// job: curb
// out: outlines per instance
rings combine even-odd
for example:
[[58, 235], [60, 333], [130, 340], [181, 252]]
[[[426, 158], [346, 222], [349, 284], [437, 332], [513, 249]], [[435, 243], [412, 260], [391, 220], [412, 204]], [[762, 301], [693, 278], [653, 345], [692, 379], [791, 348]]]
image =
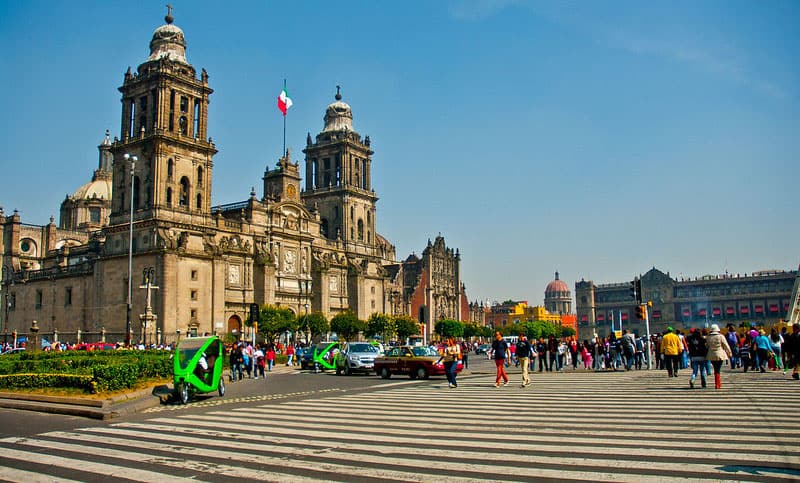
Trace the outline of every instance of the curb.
[[106, 420], [125, 414], [130, 414], [160, 404], [160, 399], [152, 394], [156, 386], [155, 386], [129, 393], [117, 395], [104, 399], [85, 399], [81, 398], [18, 393], [0, 393], [0, 408], [33, 411], [46, 413], [67, 415]]

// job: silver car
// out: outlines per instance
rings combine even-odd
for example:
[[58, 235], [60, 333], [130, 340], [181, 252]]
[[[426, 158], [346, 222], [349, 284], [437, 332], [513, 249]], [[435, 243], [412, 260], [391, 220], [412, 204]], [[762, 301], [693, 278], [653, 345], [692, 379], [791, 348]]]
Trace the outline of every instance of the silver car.
[[336, 371], [337, 375], [345, 374], [349, 375], [355, 372], [370, 373], [373, 371], [375, 358], [381, 355], [378, 347], [366, 342], [351, 342], [346, 344], [342, 350], [337, 354], [336, 361]]

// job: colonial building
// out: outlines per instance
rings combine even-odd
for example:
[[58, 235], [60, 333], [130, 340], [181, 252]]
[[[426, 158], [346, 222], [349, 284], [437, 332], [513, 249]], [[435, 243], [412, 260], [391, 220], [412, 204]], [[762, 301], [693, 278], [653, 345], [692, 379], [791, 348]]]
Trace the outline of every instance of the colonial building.
[[[651, 332], [661, 332], [668, 326], [685, 328], [692, 327], [707, 327], [714, 323], [720, 325], [750, 323], [761, 325], [773, 325], [787, 318], [793, 287], [799, 271], [770, 270], [746, 274], [707, 275], [699, 278], [677, 280], [654, 267], [640, 278], [643, 301], [653, 301], [649, 311]], [[646, 332], [645, 322], [637, 319], [634, 311], [636, 304], [631, 294], [629, 282], [602, 284], [581, 280], [575, 284], [579, 332], [580, 338], [590, 338], [595, 334], [605, 336], [612, 330], [629, 329], [642, 334]]]
[[394, 246], [376, 232], [378, 197], [372, 188], [372, 150], [369, 136], [362, 137], [354, 128], [352, 110], [339, 93], [325, 111], [322, 131], [313, 138], [309, 132], [304, 149], [305, 182], [289, 151], [264, 172], [261, 197], [253, 190], [247, 200], [222, 206], [211, 206], [214, 159], [217, 149], [208, 132], [208, 107], [212, 91], [205, 68], [199, 74], [187, 60], [185, 35], [168, 14], [165, 24], [154, 30], [148, 58], [133, 72], [128, 68], [120, 88], [122, 103], [120, 135], [100, 143], [100, 164], [91, 181], [62, 203], [60, 224], [39, 227], [23, 224], [18, 213], [0, 216], [3, 281], [4, 329], [26, 332], [35, 319], [42, 334], [104, 332], [119, 341], [130, 324], [134, 340], [168, 341], [187, 333], [241, 332], [250, 303], [283, 305], [298, 314], [318, 311], [329, 317], [348, 309], [364, 320], [373, 313], [408, 314], [430, 326], [431, 319], [467, 315], [458, 251], [446, 247], [441, 236], [426, 248], [421, 259], [396, 262]]

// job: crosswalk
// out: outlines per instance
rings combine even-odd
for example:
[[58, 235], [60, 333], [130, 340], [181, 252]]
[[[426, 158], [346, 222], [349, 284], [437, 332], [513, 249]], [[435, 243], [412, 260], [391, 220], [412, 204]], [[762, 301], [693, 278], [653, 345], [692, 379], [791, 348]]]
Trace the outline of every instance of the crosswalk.
[[72, 431], [53, 431], [33, 436], [0, 439], [0, 481], [105, 481], [109, 479], [137, 481], [226, 481], [231, 479], [261, 481], [546, 481], [550, 480], [631, 481], [777, 481], [800, 480], [800, 428], [795, 415], [800, 384], [777, 374], [725, 374], [723, 391], [689, 389], [684, 377], [669, 380], [663, 372], [645, 371], [626, 373], [567, 373], [533, 374], [533, 384], [525, 389], [513, 384], [495, 389], [491, 375], [461, 377], [458, 389], [448, 389], [445, 380], [399, 381], [366, 392], [326, 391], [310, 397], [247, 401], [243, 404], [213, 405], [202, 411], [158, 411], [141, 421], [91, 426]]

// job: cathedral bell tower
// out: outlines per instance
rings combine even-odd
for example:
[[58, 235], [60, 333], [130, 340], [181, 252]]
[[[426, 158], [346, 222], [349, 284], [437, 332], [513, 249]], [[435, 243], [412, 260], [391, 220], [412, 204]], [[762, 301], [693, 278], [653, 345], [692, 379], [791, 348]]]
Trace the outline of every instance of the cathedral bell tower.
[[352, 127], [352, 112], [350, 106], [343, 101], [338, 86], [334, 104], [328, 105], [324, 119], [325, 125], [313, 143], [309, 133], [304, 151], [306, 165], [305, 190], [302, 196], [307, 206], [315, 206], [320, 213], [322, 234], [329, 239], [374, 247], [376, 243], [375, 226], [375, 206], [378, 198], [371, 187], [371, 158], [370, 139], [367, 135], [364, 140]]
[[[138, 68], [136, 73], [125, 72], [123, 85], [118, 89], [122, 94], [121, 136], [113, 144], [113, 194], [111, 225], [127, 223], [132, 202], [136, 220], [155, 218], [197, 224], [197, 216], [210, 216], [213, 155], [217, 152], [207, 133], [209, 96], [213, 91], [208, 85], [208, 76], [204, 68], [198, 79], [195, 69], [186, 59], [186, 44], [183, 31], [174, 25], [170, 7], [165, 24], [155, 29], [150, 45], [150, 56]], [[137, 157], [132, 176], [130, 158]]]

